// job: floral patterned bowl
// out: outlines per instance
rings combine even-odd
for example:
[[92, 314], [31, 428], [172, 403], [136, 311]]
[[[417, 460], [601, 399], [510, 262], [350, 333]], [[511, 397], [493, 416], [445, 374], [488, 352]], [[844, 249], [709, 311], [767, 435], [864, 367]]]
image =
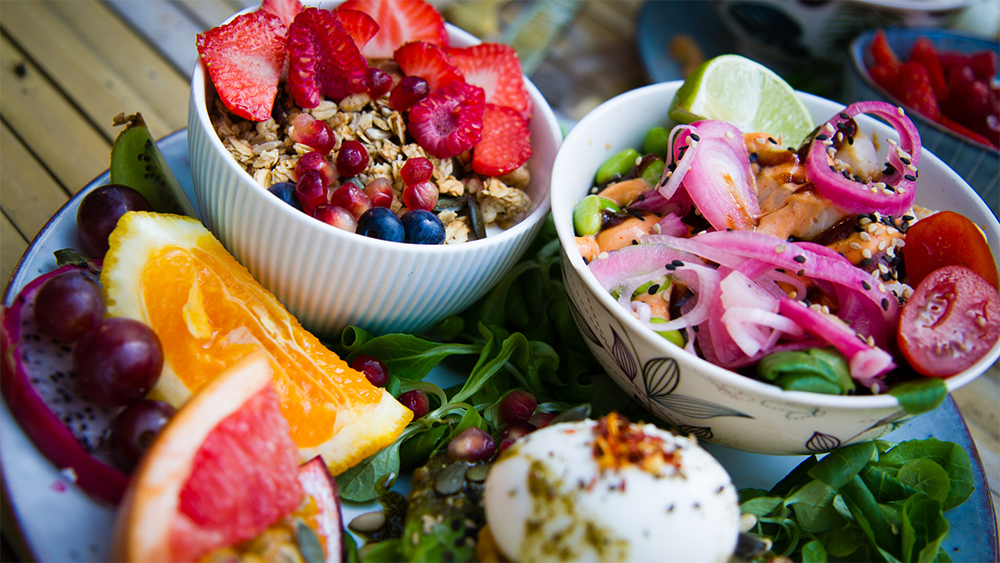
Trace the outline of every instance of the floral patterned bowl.
[[[621, 95], [597, 107], [569, 132], [557, 155], [552, 175], [551, 206], [563, 253], [563, 276], [577, 323], [593, 353], [616, 382], [651, 412], [682, 430], [713, 443], [753, 453], [787, 455], [823, 452], [854, 442], [877, 439], [909, 418], [893, 396], [836, 396], [784, 390], [716, 366], [682, 350], [651, 331], [617, 305], [588, 269], [575, 245], [572, 221], [573, 206], [587, 194], [595, 171], [605, 159], [627, 147], [639, 147], [648, 128], [669, 123], [668, 107], [681, 81], [674, 81], [641, 88]], [[916, 203], [932, 209], [950, 209], [965, 215], [981, 226], [997, 256], [1000, 223], [967, 183], [928, 150], [921, 154], [921, 172]], [[981, 374], [1000, 357], [1000, 342], [983, 359], [968, 370], [947, 379], [948, 389], [955, 390]], [[843, 108], [840, 104], [806, 94], [799, 94], [819, 124]], [[864, 115], [857, 120], [865, 131], [876, 130], [881, 139], [892, 133], [887, 126]]]

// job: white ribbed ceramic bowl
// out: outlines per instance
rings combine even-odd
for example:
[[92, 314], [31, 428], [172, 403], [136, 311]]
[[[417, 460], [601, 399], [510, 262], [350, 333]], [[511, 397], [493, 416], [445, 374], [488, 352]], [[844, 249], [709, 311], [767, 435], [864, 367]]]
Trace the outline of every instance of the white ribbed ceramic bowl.
[[[222, 244], [312, 332], [329, 338], [348, 325], [357, 325], [375, 333], [420, 331], [474, 303], [511, 268], [537, 234], [549, 210], [549, 190], [552, 166], [562, 135], [554, 114], [542, 94], [526, 79], [526, 86], [535, 106], [530, 125], [533, 154], [528, 164], [532, 179], [527, 191], [533, 203], [526, 217], [512, 228], [465, 244], [430, 246], [388, 242], [345, 232], [316, 220], [280, 201], [253, 180], [227, 152], [209, 120], [206, 96], [215, 94], [200, 63], [193, 72], [187, 136], [193, 184], [202, 222], [221, 240]], [[480, 42], [473, 36], [449, 25], [448, 30], [452, 45], [467, 46]]]
[[[575, 319], [593, 353], [616, 382], [657, 416], [707, 441], [745, 451], [773, 455], [824, 452], [846, 444], [878, 438], [909, 417], [891, 396], [834, 396], [802, 392], [790, 392], [716, 366], [669, 343], [624, 311], [590, 272], [575, 245], [572, 218], [573, 207], [587, 194], [596, 169], [606, 158], [626, 148], [641, 146], [646, 130], [655, 125], [669, 125], [668, 109], [680, 80], [636, 89], [606, 102], [586, 116], [567, 134], [553, 168], [552, 211], [562, 248], [564, 281], [574, 310]], [[983, 228], [997, 257], [1000, 224], [970, 186], [928, 150], [921, 153], [917, 203], [932, 209], [949, 209], [964, 214]], [[968, 370], [945, 380], [949, 389], [955, 390], [981, 374], [1000, 357], [1000, 342], [983, 359]], [[844, 106], [807, 94], [800, 94], [818, 124], [826, 121]], [[879, 138], [888, 138], [891, 128], [865, 115], [857, 119], [864, 131], [878, 130]]]

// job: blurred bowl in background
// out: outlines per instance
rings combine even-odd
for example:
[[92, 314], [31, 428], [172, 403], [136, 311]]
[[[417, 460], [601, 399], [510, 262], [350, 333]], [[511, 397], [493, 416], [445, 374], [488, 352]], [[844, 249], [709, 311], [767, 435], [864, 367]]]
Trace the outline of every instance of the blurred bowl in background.
[[[919, 131], [923, 147], [931, 151], [945, 162], [974, 188], [988, 205], [995, 215], [1000, 216], [1000, 151], [959, 134], [913, 110], [907, 112]], [[926, 37], [932, 41], [937, 49], [967, 53], [988, 50], [1000, 53], [1000, 42], [951, 30], [912, 28], [887, 28], [885, 31], [887, 42], [899, 58], [905, 61], [908, 57], [913, 43], [920, 37]], [[850, 66], [846, 69], [845, 90], [846, 98], [850, 100], [881, 100], [906, 107], [901, 101], [872, 79], [868, 69], [872, 65], [868, 52], [876, 30], [869, 30], [857, 36], [850, 44]]]
[[851, 40], [862, 31], [878, 27], [938, 27], [951, 25], [961, 17], [964, 9], [980, 0], [856, 0], [834, 1], [799, 0], [714, 0], [713, 5], [721, 20], [737, 39], [740, 53], [768, 66], [794, 66], [816, 59], [842, 63]]

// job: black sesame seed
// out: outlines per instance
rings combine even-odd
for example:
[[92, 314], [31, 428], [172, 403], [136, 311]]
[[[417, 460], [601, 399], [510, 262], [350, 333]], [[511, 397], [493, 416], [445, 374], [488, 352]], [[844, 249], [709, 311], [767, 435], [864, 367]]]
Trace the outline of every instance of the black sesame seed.
[[672, 261], [672, 264], [677, 267], [682, 267], [684, 266], [684, 262], [680, 260], [676, 259]]
[[677, 267], [672, 264], [669, 263], [665, 265], [665, 267], [668, 271], [672, 271], [676, 269], [676, 268]]
[[798, 255], [793, 258], [793, 260], [801, 264], [806, 262], [806, 257], [803, 255]]
[[758, 153], [754, 152], [753, 152], [749, 154], [749, 161], [752, 163], [757, 161], [759, 157]]
[[862, 259], [859, 263], [859, 266], [864, 267], [866, 267], [870, 265], [873, 261], [873, 259], [869, 258], [864, 258], [866, 259]]
[[701, 332], [700, 331], [700, 327], [698, 326], [694, 326], [693, 329], [695, 333]]
[[638, 245], [639, 243], [640, 242], [633, 238], [631, 244], [634, 245]]
[[904, 175], [904, 177], [907, 180], [911, 181], [916, 181], [917, 177], [911, 174]]
[[911, 221], [916, 218], [915, 217], [910, 215], [905, 215], [901, 218], [905, 221]]
[[883, 274], [880, 276], [883, 282], [888, 282], [893, 279], [893, 276], [891, 272]]
[[900, 161], [905, 165], [910, 165], [911, 163], [911, 161], [909, 159], [903, 158], [901, 156]]
[[885, 189], [887, 189], [893, 192], [895, 192], [895, 187], [891, 185], [887, 184]]
[[897, 171], [895, 167], [890, 163], [886, 163], [886, 166], [884, 172], [883, 170], [883, 175], [891, 175], [896, 173]]
[[798, 270], [800, 271], [796, 272], [796, 275], [800, 277], [805, 275], [805, 271], [804, 269], [802, 270]]
[[700, 141], [700, 137], [695, 133], [691, 133], [690, 136], [690, 138], [697, 142], [698, 141]]
[[589, 260], [585, 257], [583, 257], [583, 262], [584, 260], [585, 265], [589, 265]]
[[675, 162], [671, 162], [667, 167], [671, 172], [675, 171], [677, 167], [677, 163]]
[[771, 137], [768, 137], [768, 142], [770, 142], [772, 144], [777, 145], [777, 141]]
[[863, 288], [866, 290], [870, 290], [872, 287], [868, 282], [863, 280], [862, 283]]
[[887, 311], [889, 307], [889, 302], [887, 298], [883, 298], [881, 302], [881, 307], [882, 305], [883, 310]]
[[828, 136], [824, 134], [820, 134], [815, 137], [815, 139], [822, 141], [827, 140], [828, 138]]
[[646, 196], [644, 195], [646, 194], [641, 194], [636, 197], [637, 201], [644, 201]]
[[859, 233], [864, 231], [864, 228], [861, 226], [856, 224], [852, 227], [855, 232], [859, 232]]
[[660, 285], [658, 284], [652, 284], [647, 291], [648, 295], [653, 295], [657, 293], [659, 291]]

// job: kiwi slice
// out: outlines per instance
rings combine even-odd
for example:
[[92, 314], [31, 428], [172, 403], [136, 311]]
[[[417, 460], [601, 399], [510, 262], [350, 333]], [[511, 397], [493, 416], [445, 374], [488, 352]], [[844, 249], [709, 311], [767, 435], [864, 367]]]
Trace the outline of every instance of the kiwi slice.
[[112, 148], [110, 168], [111, 183], [125, 185], [138, 191], [148, 200], [154, 211], [164, 213], [172, 213], [196, 217], [195, 211], [152, 137], [140, 113], [127, 116], [123, 113], [114, 117], [113, 122], [115, 126], [125, 125], [125, 129], [119, 133]]

